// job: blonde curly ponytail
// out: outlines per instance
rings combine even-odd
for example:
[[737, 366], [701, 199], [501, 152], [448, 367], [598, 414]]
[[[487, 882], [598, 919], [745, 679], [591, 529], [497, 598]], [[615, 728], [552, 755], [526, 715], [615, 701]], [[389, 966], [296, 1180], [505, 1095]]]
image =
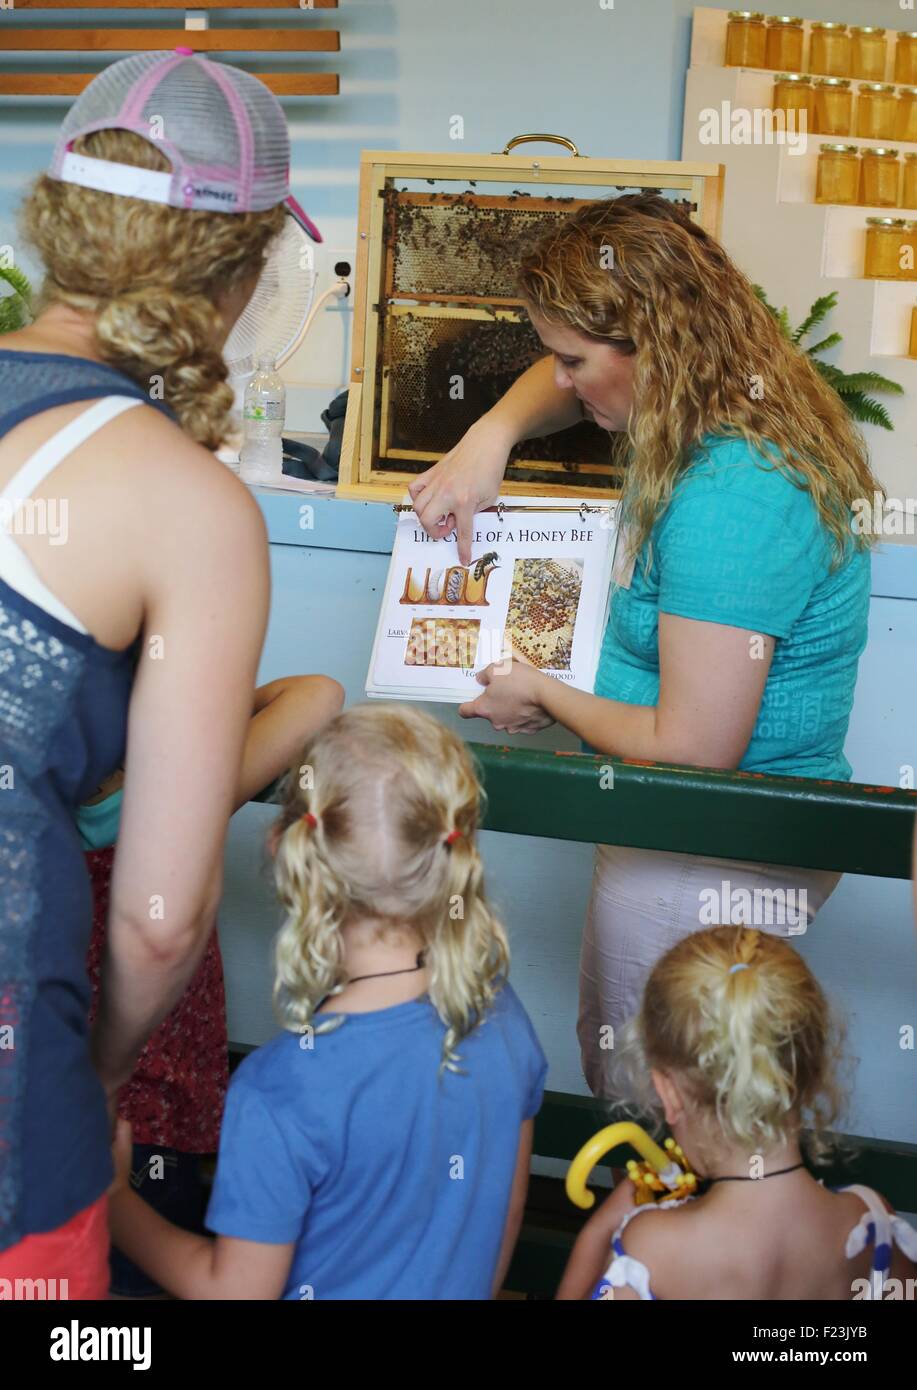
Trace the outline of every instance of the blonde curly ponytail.
[[837, 1123], [844, 1100], [837, 1077], [842, 1055], [843, 1031], [806, 962], [786, 939], [752, 928], [722, 925], [688, 935], [657, 962], [646, 985], [642, 1006], [622, 1053], [618, 1079], [640, 1080], [653, 1069], [677, 1076], [706, 1125], [712, 1149], [719, 1143], [746, 1145], [750, 1152], [768, 1149], [795, 1137], [807, 1126], [806, 1146], [812, 1159], [824, 1158], [831, 1146], [823, 1133]]
[[[98, 355], [171, 406], [185, 432], [211, 450], [219, 446], [226, 433], [232, 396], [220, 347], [225, 328], [216, 301], [241, 289], [259, 273], [266, 249], [285, 223], [281, 205], [265, 212], [234, 214], [183, 210], [68, 184], [43, 175], [36, 180], [22, 208], [22, 229], [41, 256], [46, 272], [38, 307], [59, 303], [94, 316]], [[109, 129], [82, 137], [73, 143], [76, 153], [162, 171], [171, 167], [159, 148], [131, 132]]]

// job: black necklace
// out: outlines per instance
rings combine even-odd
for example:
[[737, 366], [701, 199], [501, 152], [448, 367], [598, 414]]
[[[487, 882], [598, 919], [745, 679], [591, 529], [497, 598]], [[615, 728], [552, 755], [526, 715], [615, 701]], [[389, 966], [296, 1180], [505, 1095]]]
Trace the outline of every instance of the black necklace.
[[760, 1181], [764, 1179], [785, 1174], [802, 1168], [806, 1166], [802, 1161], [794, 1165], [762, 1175], [756, 1178], [748, 1175], [728, 1175], [705, 1179], [703, 1184], [706, 1188], [718, 1182], [729, 1181]]
[[398, 970], [374, 973], [356, 977], [347, 981], [348, 985], [374, 978], [380, 978], [398, 975], [405, 973], [414, 973], [424, 968], [425, 962], [425, 953], [422, 951], [417, 954], [415, 966]]

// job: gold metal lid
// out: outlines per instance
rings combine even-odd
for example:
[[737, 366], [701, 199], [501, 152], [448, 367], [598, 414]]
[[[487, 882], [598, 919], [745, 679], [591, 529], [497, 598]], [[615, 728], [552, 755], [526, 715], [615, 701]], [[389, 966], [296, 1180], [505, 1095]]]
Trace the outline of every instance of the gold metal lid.
[[828, 151], [833, 152], [857, 155], [859, 154], [859, 148], [857, 145], [838, 143], [826, 143], [821, 146], [822, 152]]
[[899, 152], [897, 148], [883, 147], [869, 147], [864, 150], [864, 154], [875, 156], [881, 158], [892, 158], [897, 159]]
[[727, 13], [730, 20], [742, 20], [763, 21], [765, 17], [763, 12], [756, 12], [740, 10], [732, 10]]
[[774, 78], [774, 82], [786, 82], [811, 83], [812, 79], [811, 75], [796, 73], [777, 73]]
[[858, 92], [892, 93], [896, 90], [894, 84], [889, 84], [874, 82], [867, 82], [859, 84]]
[[917, 39], [917, 31], [898, 31], [898, 42], [905, 38], [912, 39]]
[[850, 34], [864, 34], [882, 36], [886, 35], [886, 29], [883, 27], [867, 26], [851, 26]]
[[867, 226], [879, 226], [898, 229], [907, 227], [907, 223], [906, 219], [899, 219], [888, 217], [871, 217], [866, 219]]
[[845, 89], [850, 88], [851, 84], [850, 80], [845, 78], [829, 77], [819, 77], [815, 79], [816, 85], [822, 85], [835, 87], [839, 89]]
[[767, 24], [776, 26], [780, 25], [787, 26], [801, 26], [804, 22], [801, 17], [795, 17], [776, 15], [767, 17]]
[[901, 95], [917, 96], [917, 86], [901, 86], [899, 89]]
[[816, 29], [843, 32], [847, 32], [847, 24], [830, 21], [816, 21], [812, 23], [812, 29]]
[[905, 161], [913, 160], [917, 160], [917, 152], [909, 152], [904, 155]]

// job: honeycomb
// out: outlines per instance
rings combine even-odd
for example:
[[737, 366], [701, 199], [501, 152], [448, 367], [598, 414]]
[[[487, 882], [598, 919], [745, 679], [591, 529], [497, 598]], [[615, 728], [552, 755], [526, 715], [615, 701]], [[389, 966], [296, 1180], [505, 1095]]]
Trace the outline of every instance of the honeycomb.
[[410, 666], [469, 668], [473, 666], [479, 638], [480, 620], [463, 619], [414, 618], [408, 638], [404, 664]]
[[572, 656], [573, 633], [582, 585], [583, 561], [574, 559], [561, 561], [541, 558], [523, 558], [515, 561], [505, 632], [514, 646], [540, 669], [569, 670]]

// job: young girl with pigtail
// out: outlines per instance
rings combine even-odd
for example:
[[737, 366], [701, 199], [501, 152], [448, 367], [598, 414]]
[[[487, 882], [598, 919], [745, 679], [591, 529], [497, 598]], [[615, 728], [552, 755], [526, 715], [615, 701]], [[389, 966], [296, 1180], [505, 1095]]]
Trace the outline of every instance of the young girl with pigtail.
[[839, 1034], [822, 991], [803, 959], [785, 939], [753, 929], [721, 926], [694, 933], [675, 945], [654, 967], [618, 1063], [619, 1085], [640, 1092], [651, 1080], [655, 1107], [700, 1180], [698, 1194], [664, 1203], [634, 1204], [634, 1183], [625, 1181], [586, 1224], [576, 1244], [557, 1296], [562, 1299], [844, 1300], [895, 1296], [916, 1273], [917, 1233], [875, 1192], [862, 1186], [828, 1189], [811, 1174], [807, 1163], [823, 1162], [829, 1147], [825, 1131], [837, 1121], [841, 1099], [835, 1073], [841, 1054]]
[[357, 707], [335, 718], [308, 746], [288, 778], [282, 813], [272, 833], [275, 875], [285, 919], [277, 941], [275, 1001], [285, 1031], [246, 1059], [230, 1082], [207, 1225], [217, 1239], [181, 1232], [144, 1204], [128, 1187], [129, 1129], [118, 1130], [118, 1189], [111, 1199], [112, 1238], [165, 1289], [182, 1298], [325, 1299], [488, 1299], [500, 1288], [520, 1226], [527, 1189], [533, 1118], [540, 1107], [547, 1065], [529, 1020], [507, 981], [508, 951], [504, 931], [487, 902], [476, 839], [481, 793], [468, 752], [458, 737], [421, 711], [376, 705]]

